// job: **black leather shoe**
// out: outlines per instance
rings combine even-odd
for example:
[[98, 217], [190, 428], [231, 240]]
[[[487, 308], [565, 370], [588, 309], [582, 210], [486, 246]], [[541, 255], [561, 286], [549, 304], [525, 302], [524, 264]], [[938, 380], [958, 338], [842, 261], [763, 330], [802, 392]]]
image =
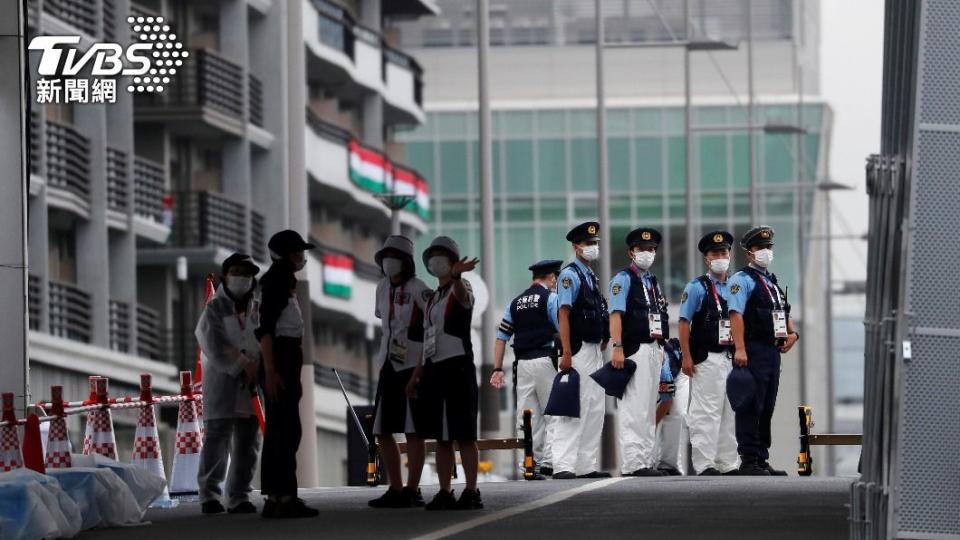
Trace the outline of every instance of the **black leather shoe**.
[[425, 509], [429, 511], [452, 510], [458, 509], [457, 504], [459, 503], [455, 498], [453, 490], [449, 491], [445, 491], [441, 489], [433, 499], [431, 502], [425, 505]]
[[641, 468], [629, 474], [628, 476], [639, 477], [660, 477], [665, 475], [662, 471], [652, 468]]
[[739, 473], [739, 469], [733, 469], [733, 470], [726, 472], [722, 473], [723, 476], [737, 476], [741, 473]]
[[543, 475], [544, 476], [551, 476], [555, 473], [553, 467], [550, 467], [546, 466], [544, 467], [540, 467], [539, 470], [539, 474]]
[[774, 469], [768, 462], [764, 461], [760, 461], [759, 466], [767, 470], [771, 476], [788, 476], [788, 473], [786, 471]]
[[721, 472], [716, 469], [712, 467], [708, 467], [708, 468], [698, 474], [700, 476], [718, 476], [722, 474]]
[[476, 510], [483, 509], [484, 507], [479, 490], [464, 489], [461, 494], [460, 498], [456, 504], [456, 508], [460, 510]]
[[390, 487], [381, 497], [368, 501], [368, 506], [375, 508], [410, 508], [410, 502], [407, 497], [405, 497], [402, 491], [398, 491]]
[[552, 477], [555, 480], [561, 480], [576, 479], [577, 477], [573, 472], [565, 471], [561, 471], [553, 474]]
[[265, 501], [261, 514], [263, 518], [271, 519], [275, 517], [277, 505], [275, 501], [269, 499]]
[[312, 518], [316, 517], [320, 514], [318, 510], [309, 507], [300, 499], [296, 498], [284, 503], [277, 503], [273, 516], [276, 519], [289, 519]]
[[244, 501], [229, 509], [228, 512], [230, 514], [253, 514], [257, 512], [255, 505], [249, 501]]
[[682, 473], [674, 467], [663, 465], [665, 466], [658, 466], [658, 470], [663, 473], [664, 476], [682, 476]]
[[770, 476], [769, 472], [765, 467], [761, 467], [757, 458], [753, 456], [742, 456], [741, 461], [741, 465], [738, 471], [738, 476]]
[[611, 478], [612, 475], [610, 473], [599, 471], [595, 471], [582, 475], [580, 475], [576, 478], [587, 479], [594, 479]]
[[421, 490], [419, 488], [415, 490], [409, 487], [403, 488], [402, 495], [406, 498], [409, 503], [409, 507], [419, 508], [425, 506], [425, 502], [422, 496]]
[[225, 512], [225, 508], [223, 506], [219, 501], [215, 500], [205, 502], [201, 504], [201, 510], [202, 514], [207, 515], [211, 515], [223, 513]]

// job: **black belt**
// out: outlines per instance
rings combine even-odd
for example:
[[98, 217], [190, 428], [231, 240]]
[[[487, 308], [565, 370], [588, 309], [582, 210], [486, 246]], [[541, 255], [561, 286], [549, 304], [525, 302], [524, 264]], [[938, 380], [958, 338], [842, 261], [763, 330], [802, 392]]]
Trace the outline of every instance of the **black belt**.
[[543, 348], [535, 349], [522, 352], [515, 352], [515, 356], [517, 360], [526, 360], [557, 356], [555, 350], [551, 347], [545, 347]]

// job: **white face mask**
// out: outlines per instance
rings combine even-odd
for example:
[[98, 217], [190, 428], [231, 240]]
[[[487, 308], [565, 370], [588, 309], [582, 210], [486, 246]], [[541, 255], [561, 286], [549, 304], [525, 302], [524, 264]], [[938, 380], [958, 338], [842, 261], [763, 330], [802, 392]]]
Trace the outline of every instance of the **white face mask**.
[[399, 259], [390, 257], [384, 257], [382, 260], [382, 268], [385, 275], [391, 278], [400, 274], [403, 269], [403, 261]]
[[754, 260], [756, 264], [762, 268], [767, 268], [773, 262], [774, 256], [772, 249], [767, 248], [761, 249], [754, 252]]
[[432, 275], [438, 278], [444, 278], [450, 273], [451, 265], [448, 258], [442, 255], [437, 255], [429, 258], [427, 264], [428, 272]]
[[633, 254], [633, 260], [636, 265], [643, 270], [648, 270], [652, 265], [655, 259], [657, 253], [650, 251], [640, 251]]
[[244, 276], [226, 276], [226, 286], [230, 293], [235, 297], [242, 297], [248, 293], [252, 287], [253, 279], [252, 277]]
[[719, 274], [727, 272], [729, 268], [730, 263], [730, 259], [725, 258], [723, 259], [715, 259], [710, 262], [710, 270], [715, 273]]
[[581, 253], [583, 258], [588, 261], [592, 261], [596, 260], [599, 256], [599, 245], [590, 245], [582, 248]]

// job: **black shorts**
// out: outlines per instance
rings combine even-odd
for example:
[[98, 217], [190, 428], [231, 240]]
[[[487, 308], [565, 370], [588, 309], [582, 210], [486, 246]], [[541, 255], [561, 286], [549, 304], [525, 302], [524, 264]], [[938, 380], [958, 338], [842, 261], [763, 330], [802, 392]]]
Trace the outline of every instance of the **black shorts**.
[[476, 369], [471, 357], [459, 356], [436, 363], [425, 363], [418, 391], [418, 397], [412, 402], [417, 433], [422, 438], [443, 441], [477, 441], [478, 387]]
[[398, 433], [415, 433], [415, 428], [412, 416], [412, 412], [406, 394], [406, 387], [414, 370], [410, 368], [396, 372], [388, 359], [380, 371], [376, 399], [376, 409], [374, 427], [374, 435], [380, 435]]

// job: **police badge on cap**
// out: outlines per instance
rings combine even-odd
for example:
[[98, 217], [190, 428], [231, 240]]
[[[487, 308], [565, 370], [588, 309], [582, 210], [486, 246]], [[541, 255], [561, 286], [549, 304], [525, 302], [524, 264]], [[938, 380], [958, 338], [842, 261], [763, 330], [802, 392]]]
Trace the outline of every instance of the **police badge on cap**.
[[713, 250], [717, 250], [730, 249], [735, 239], [732, 234], [723, 230], [717, 230], [705, 234], [700, 240], [698, 244], [698, 248], [701, 253], [705, 254]]
[[600, 224], [597, 222], [592, 221], [583, 223], [570, 230], [566, 236], [566, 240], [573, 243], [579, 243], [587, 241], [597, 241], [601, 238], [599, 236]]
[[661, 241], [662, 237], [661, 233], [655, 229], [644, 227], [640, 227], [628, 233], [625, 239], [627, 246], [631, 248], [636, 247], [658, 247]]
[[751, 229], [744, 234], [740, 242], [742, 247], [749, 250], [753, 246], [774, 246], [774, 228], [767, 226], [759, 226]]

